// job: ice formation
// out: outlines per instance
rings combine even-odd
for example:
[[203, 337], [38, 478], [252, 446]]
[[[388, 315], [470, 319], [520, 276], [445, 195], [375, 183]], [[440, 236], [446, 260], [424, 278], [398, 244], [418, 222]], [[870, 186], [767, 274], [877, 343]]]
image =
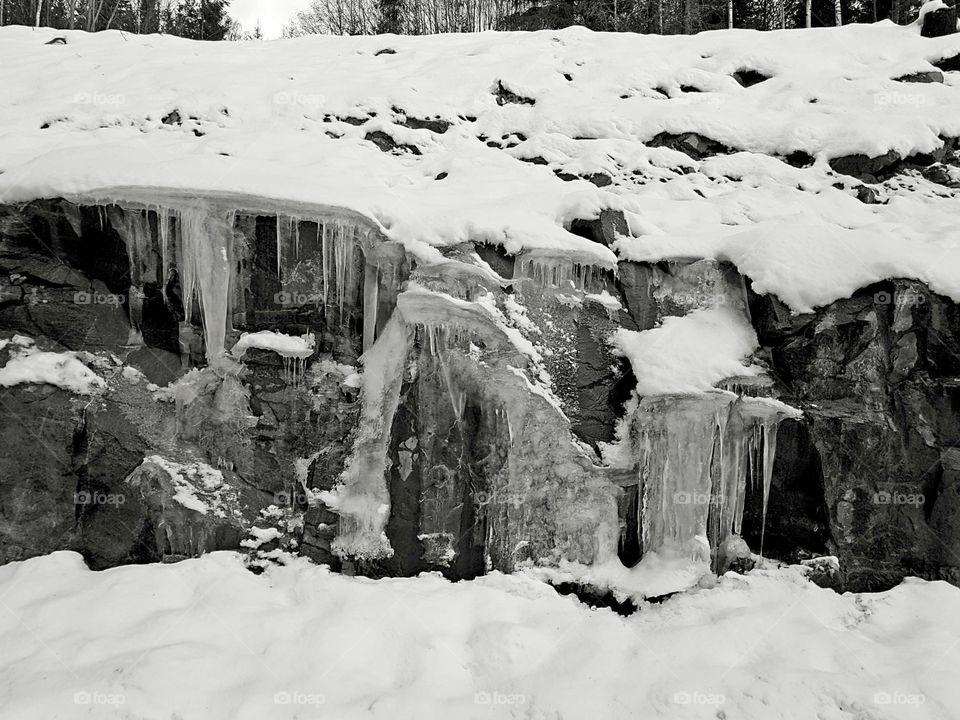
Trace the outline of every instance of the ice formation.
[[207, 360], [212, 361], [223, 353], [230, 311], [230, 291], [234, 260], [233, 233], [234, 211], [216, 211], [203, 203], [177, 210], [177, 220], [179, 248], [178, 265], [180, 270], [185, 316], [188, 322], [193, 315], [194, 303], [199, 300], [204, 333]]
[[413, 342], [413, 331], [398, 316], [389, 322], [377, 342], [362, 356], [361, 415], [360, 424], [352, 455], [338, 485], [332, 491], [320, 493], [320, 499], [340, 515], [339, 530], [333, 549], [342, 556], [363, 559], [390, 557], [393, 551], [384, 531], [390, 510], [390, 500], [385, 475], [387, 464], [386, 454], [393, 418], [398, 402], [404, 367]]

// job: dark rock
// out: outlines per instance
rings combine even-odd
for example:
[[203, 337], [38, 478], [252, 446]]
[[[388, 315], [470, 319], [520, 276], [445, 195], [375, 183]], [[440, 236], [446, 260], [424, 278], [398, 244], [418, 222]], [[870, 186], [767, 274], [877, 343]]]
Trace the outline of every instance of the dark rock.
[[396, 142], [393, 137], [382, 131], [375, 131], [366, 133], [364, 139], [373, 143], [383, 152], [393, 152], [398, 151], [409, 152], [415, 155], [422, 155], [420, 149], [413, 145], [405, 144]]
[[960, 182], [954, 179], [945, 165], [937, 163], [923, 169], [922, 176], [928, 180], [946, 187], [955, 188], [960, 187]]
[[859, 201], [865, 204], [877, 204], [880, 202], [878, 192], [873, 188], [866, 185], [859, 185], [856, 190], [857, 194], [856, 196]]
[[924, 17], [921, 29], [921, 36], [931, 38], [944, 36], [957, 33], [957, 24], [958, 18], [956, 6], [941, 7], [928, 13]]
[[182, 119], [179, 110], [175, 109], [169, 113], [162, 118], [161, 122], [166, 125], [182, 125]]
[[66, 37], [58, 36], [45, 43], [47, 45], [66, 45], [67, 41]]
[[938, 70], [932, 70], [930, 71], [919, 71], [894, 78], [894, 81], [908, 83], [944, 83], [944, 75]]
[[933, 65], [944, 72], [955, 72], [960, 71], [960, 53], [950, 56], [946, 56], [938, 60], [932, 62]]
[[601, 173], [594, 173], [586, 177], [586, 178], [590, 183], [600, 188], [610, 186], [613, 181], [608, 175]]
[[629, 236], [629, 230], [627, 221], [622, 211], [609, 209], [602, 209], [598, 218], [591, 220], [576, 219], [572, 222], [570, 232], [611, 247], [620, 236]]
[[801, 168], [812, 166], [816, 159], [804, 151], [795, 151], [785, 156], [784, 161], [788, 164], [794, 167]]
[[900, 161], [900, 157], [895, 151], [891, 150], [883, 155], [872, 157], [861, 154], [850, 155], [832, 159], [829, 162], [830, 166], [835, 172], [855, 177], [864, 182], [873, 183], [877, 182], [877, 176], [889, 169]]
[[743, 88], [751, 87], [770, 79], [770, 76], [753, 69], [743, 69], [733, 73], [733, 77]]
[[0, 464], [0, 564], [24, 559], [72, 547], [78, 535], [76, 503], [77, 481], [72, 462], [74, 433], [79, 413], [70, 394], [59, 389], [43, 385], [0, 388]]
[[579, 413], [571, 419], [573, 432], [586, 443], [596, 447], [602, 442], [613, 441], [617, 423], [636, 383], [628, 362], [614, 356], [606, 340], [619, 326], [616, 316], [596, 302], [587, 300], [576, 320], [576, 373]]
[[496, 88], [494, 92], [497, 98], [497, 104], [502, 106], [508, 104], [534, 105], [537, 100], [526, 97], [512, 91], [504, 85], [502, 80], [498, 80]]
[[764, 556], [794, 563], [812, 555], [821, 555], [830, 551], [832, 544], [829, 514], [826, 506], [824, 480], [820, 456], [812, 437], [809, 425], [802, 421], [786, 420], [779, 426], [774, 466], [765, 524], [763, 518], [763, 493], [748, 484], [743, 521], [743, 537], [751, 548], [763, 548]]
[[452, 126], [451, 122], [440, 118], [424, 119], [407, 116], [403, 120], [398, 122], [398, 124], [412, 129], [425, 129], [438, 134], [443, 134]]
[[718, 142], [693, 132], [681, 134], [659, 133], [646, 144], [652, 147], [668, 147], [686, 154], [694, 159], [698, 159], [719, 154], [729, 153], [731, 149]]
[[388, 55], [395, 55], [397, 51], [391, 48], [384, 48], [374, 53], [375, 56]]
[[[867, 288], [811, 315], [795, 316], [777, 312], [770, 298], [752, 297], [751, 311], [762, 347], [768, 348], [774, 371], [785, 393], [784, 400], [803, 409], [813, 448], [803, 453], [819, 458], [831, 538], [829, 549], [839, 557], [843, 589], [874, 590], [894, 586], [906, 575], [936, 578], [951, 576], [960, 561], [942, 556], [937, 536], [945, 537], [954, 514], [943, 504], [938, 527], [933, 524], [946, 474], [944, 454], [960, 440], [960, 420], [953, 382], [960, 368], [955, 349], [960, 338], [960, 307], [911, 281], [891, 281]], [[798, 462], [798, 444], [779, 445], [774, 474], [790, 468], [809, 467], [810, 487], [817, 486], [815, 464]], [[782, 524], [783, 511], [776, 511], [767, 521]], [[783, 536], [802, 537], [801, 528], [793, 528]]]

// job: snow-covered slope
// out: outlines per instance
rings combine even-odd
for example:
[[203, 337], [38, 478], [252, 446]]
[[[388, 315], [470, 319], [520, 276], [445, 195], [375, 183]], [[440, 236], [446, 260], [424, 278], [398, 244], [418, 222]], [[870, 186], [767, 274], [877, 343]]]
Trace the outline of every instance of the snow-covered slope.
[[909, 580], [889, 592], [875, 595], [839, 595], [811, 584], [795, 568], [724, 576], [715, 590], [689, 593], [623, 618], [607, 610], [593, 610], [533, 579], [495, 574], [471, 582], [451, 583], [437, 576], [376, 581], [340, 576], [301, 561], [254, 577], [235, 554], [218, 553], [172, 565], [131, 566], [91, 574], [76, 554], [64, 552], [0, 567], [1, 706], [4, 720], [75, 718], [214, 720], [284, 720], [296, 718], [436, 718], [621, 719], [634, 718], [936, 720], [955, 718], [960, 696], [955, 674], [960, 617], [960, 590], [945, 583]]
[[[830, 171], [829, 160], [851, 155], [932, 153], [960, 132], [960, 77], [948, 72], [943, 83], [906, 83], [894, 79], [935, 69], [930, 63], [960, 53], [960, 36], [922, 39], [917, 28], [881, 24], [833, 29], [771, 32], [727, 31], [680, 37], [595, 34], [578, 28], [555, 32], [407, 37], [314, 37], [263, 43], [198, 43], [167, 37], [4, 28], [0, 32], [0, 203], [55, 196], [177, 204], [204, 193], [223, 205], [261, 210], [342, 208], [368, 217], [413, 252], [436, 259], [436, 247], [469, 240], [502, 244], [509, 252], [537, 248], [608, 266], [617, 258], [717, 257], [732, 260], [762, 291], [776, 293], [797, 312], [826, 304], [880, 278], [902, 275], [923, 280], [936, 290], [960, 300], [960, 228], [953, 191], [918, 178], [899, 179], [878, 191], [885, 204], [863, 204], [856, 198], [859, 181]], [[573, 219], [594, 217], [602, 207], [625, 210], [631, 231], [612, 250], [568, 232]], [[736, 152], [698, 159], [661, 145], [663, 135], [694, 132]], [[804, 152], [817, 162], [806, 168], [793, 167], [779, 158]], [[744, 88], [733, 75], [751, 70], [770, 78]], [[59, 33], [68, 44], [44, 44]]]

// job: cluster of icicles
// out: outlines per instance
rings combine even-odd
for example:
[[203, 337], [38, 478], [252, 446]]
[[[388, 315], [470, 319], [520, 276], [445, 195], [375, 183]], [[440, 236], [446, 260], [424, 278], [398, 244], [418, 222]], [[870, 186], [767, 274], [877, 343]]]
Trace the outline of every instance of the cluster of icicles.
[[[115, 205], [108, 206], [107, 214], [113, 227], [121, 234], [127, 246], [131, 270], [132, 295], [142, 296], [142, 283], [152, 281], [159, 282], [165, 292], [174, 267], [178, 273], [185, 318], [189, 324], [198, 308], [203, 328], [207, 359], [211, 360], [223, 352], [227, 333], [232, 329], [232, 315], [240, 298], [238, 267], [248, 250], [245, 240], [233, 230], [237, 211], [196, 203], [182, 208], [152, 207], [145, 211], [125, 209]], [[358, 283], [354, 275], [354, 254], [358, 247], [369, 245], [370, 230], [358, 224], [337, 220], [311, 218], [306, 221], [314, 224], [322, 277], [322, 292], [310, 297], [317, 305], [338, 307], [342, 318], [345, 305], [352, 300]], [[301, 262], [301, 217], [277, 215], [277, 274], [284, 288], [291, 273]], [[364, 291], [375, 294], [371, 306], [376, 313], [375, 281]]]
[[740, 535], [748, 481], [762, 492], [764, 525], [771, 482], [778, 425], [783, 419], [800, 415], [797, 411], [774, 400], [740, 396], [727, 390], [688, 396], [671, 396], [643, 399], [634, 418], [634, 452], [639, 461], [641, 497], [637, 508], [643, 552], [674, 548], [702, 561], [708, 551], [722, 549], [729, 538]]
[[[345, 222], [277, 215], [277, 275], [285, 289], [306, 266], [322, 276], [322, 296], [316, 304], [339, 306], [340, 313], [362, 285], [364, 324], [363, 418], [357, 446], [339, 485], [326, 500], [342, 515], [339, 547], [345, 555], [374, 556], [391, 553], [383, 532], [389, 500], [383, 473], [390, 420], [396, 408], [403, 365], [412, 345], [412, 326], [421, 326], [426, 352], [439, 358], [439, 368], [456, 418], [461, 419], [467, 398], [445, 363], [445, 350], [472, 335], [469, 321], [443, 323], [427, 309], [404, 320], [395, 314], [381, 333], [377, 326], [378, 293], [389, 292], [395, 300], [399, 282], [396, 268], [381, 268], [373, 258], [368, 228]], [[778, 424], [791, 410], [776, 401], [722, 390], [694, 396], [643, 399], [632, 421], [633, 456], [637, 459], [641, 494], [637, 509], [643, 553], [674, 547], [694, 556], [721, 548], [727, 539], [740, 535], [748, 478], [762, 487], [765, 517]], [[127, 243], [133, 287], [152, 281], [166, 289], [175, 266], [178, 274], [187, 322], [199, 308], [209, 362], [222, 354], [240, 290], [239, 268], [249, 251], [242, 234], [234, 231], [236, 211], [200, 204], [179, 208], [153, 207], [146, 211], [108, 207], [110, 221]], [[515, 278], [528, 280], [541, 287], [584, 291], [598, 269], [559, 258], [526, 255], [516, 259]], [[355, 252], [359, 248], [367, 259], [363, 278], [355, 278]], [[303, 374], [304, 358], [286, 370], [292, 378]], [[310, 227], [315, 236], [303, 238], [303, 227]]]

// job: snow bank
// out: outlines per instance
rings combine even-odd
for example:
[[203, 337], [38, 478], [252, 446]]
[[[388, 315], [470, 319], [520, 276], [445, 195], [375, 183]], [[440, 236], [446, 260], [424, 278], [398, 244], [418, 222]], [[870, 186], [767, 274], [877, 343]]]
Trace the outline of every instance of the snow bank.
[[469, 582], [451, 583], [435, 575], [378, 581], [341, 576], [301, 561], [254, 576], [234, 553], [218, 553], [172, 565], [130, 566], [92, 573], [77, 554], [62, 552], [0, 567], [0, 674], [0, 704], [5, 718], [178, 718], [182, 720], [292, 720], [296, 718], [544, 718], [625, 720], [629, 718], [784, 720], [857, 717], [866, 720], [941, 720], [955, 716], [960, 692], [955, 676], [960, 630], [960, 588], [910, 579], [888, 593], [842, 596], [814, 586], [796, 569], [723, 576], [714, 590], [690, 592], [624, 618], [606, 610], [593, 610], [531, 578], [494, 574]]
[[718, 306], [697, 309], [681, 317], [667, 317], [659, 327], [639, 332], [619, 328], [610, 339], [614, 348], [627, 357], [638, 380], [637, 391], [640, 396], [675, 394], [690, 394], [712, 390], [722, 380], [734, 377], [757, 377], [763, 373], [761, 367], [743, 362], [759, 346], [755, 332], [743, 314], [730, 307]]

